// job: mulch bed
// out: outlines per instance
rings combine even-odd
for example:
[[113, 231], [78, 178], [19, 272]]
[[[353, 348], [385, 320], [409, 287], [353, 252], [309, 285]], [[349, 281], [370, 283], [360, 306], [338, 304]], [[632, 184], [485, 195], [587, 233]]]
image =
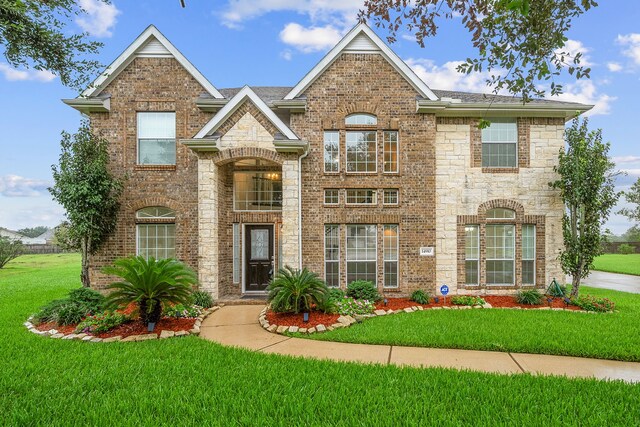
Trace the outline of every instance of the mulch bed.
[[305, 323], [303, 320], [303, 313], [296, 314], [290, 313], [275, 313], [271, 311], [267, 311], [266, 317], [270, 324], [274, 324], [280, 326], [297, 326], [301, 328], [310, 328], [315, 327], [321, 324], [328, 326], [336, 323], [339, 316], [338, 314], [325, 314], [321, 312], [313, 311], [310, 312], [309, 321]]
[[[134, 320], [116, 327], [107, 332], [95, 334], [94, 335], [100, 338], [107, 338], [117, 336], [121, 336], [124, 338], [133, 335], [140, 335], [149, 333], [145, 324], [140, 320]], [[183, 330], [188, 331], [192, 329], [196, 320], [195, 318], [162, 318], [156, 325], [153, 333], [158, 334], [165, 330], [177, 332]]]
[[58, 324], [54, 322], [50, 322], [46, 323], [42, 323], [34, 326], [37, 330], [45, 332], [53, 329], [58, 331], [60, 333], [67, 335], [75, 331], [77, 325], [58, 326]]
[[[446, 305], [443, 298], [439, 296], [439, 303], [434, 303], [432, 298], [430, 304], [419, 304], [407, 298], [388, 298], [386, 307], [383, 301], [376, 303], [376, 309], [390, 310], [401, 310], [405, 308], [416, 306], [420, 306], [427, 308], [449, 306], [453, 306], [450, 296], [446, 298]], [[543, 304], [532, 306], [533, 305], [518, 304], [513, 296], [483, 296], [481, 297], [493, 307], [497, 308], [520, 307], [524, 309], [532, 309], [546, 307], [550, 306], [544, 298]], [[578, 306], [569, 305], [567, 308], [562, 298], [554, 298], [551, 307], [556, 308], [565, 308], [569, 310], [580, 310]]]

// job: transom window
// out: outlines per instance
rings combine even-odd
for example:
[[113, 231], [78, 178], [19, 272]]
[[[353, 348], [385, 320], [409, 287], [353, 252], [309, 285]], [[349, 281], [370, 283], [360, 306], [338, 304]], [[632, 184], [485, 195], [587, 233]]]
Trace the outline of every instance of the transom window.
[[325, 225], [325, 237], [324, 241], [325, 249], [325, 280], [328, 286], [333, 287], [339, 287], [340, 279], [339, 268], [340, 252], [339, 225], [335, 225]]
[[387, 224], [383, 226], [383, 248], [384, 270], [383, 274], [384, 278], [383, 288], [398, 288], [398, 255], [399, 251], [398, 224]]
[[535, 285], [535, 248], [536, 244], [535, 240], [536, 228], [534, 224], [524, 224], [522, 227], [522, 283], [528, 285]]
[[377, 117], [373, 115], [361, 113], [358, 113], [349, 115], [345, 119], [345, 125], [377, 125]]
[[175, 219], [175, 211], [169, 208], [158, 206], [148, 207], [141, 209], [136, 212], [136, 218], [141, 219]]
[[398, 189], [384, 189], [383, 192], [383, 204], [386, 205], [397, 205], [399, 197], [398, 196]]
[[338, 205], [339, 203], [339, 190], [337, 189], [325, 189], [324, 192], [324, 204], [327, 205]]
[[234, 173], [234, 209], [241, 211], [280, 211], [282, 208], [282, 177], [280, 172], [273, 171], [269, 172], [238, 171]]
[[364, 173], [377, 171], [377, 133], [374, 131], [348, 131], [346, 134], [346, 168], [347, 172], [362, 172]]
[[140, 165], [174, 165], [176, 162], [176, 125], [175, 112], [138, 112], [137, 117], [138, 162]]
[[374, 189], [346, 189], [346, 204], [349, 205], [354, 204], [373, 205], [377, 205], [377, 191]]
[[347, 225], [346, 230], [346, 255], [347, 277], [347, 284], [357, 280], [364, 280], [377, 284], [377, 225]]
[[515, 279], [515, 226], [504, 224], [486, 224], [486, 277], [487, 285], [514, 285]]
[[324, 171], [333, 173], [334, 172], [339, 172], [339, 132], [335, 131], [324, 131]]
[[517, 165], [517, 141], [518, 133], [516, 120], [507, 118], [495, 118], [490, 120], [490, 126], [481, 130], [482, 145], [482, 167], [509, 168], [515, 168]]
[[487, 210], [486, 215], [486, 219], [515, 219], [516, 216], [515, 211], [505, 208], [495, 208]]
[[399, 154], [398, 135], [398, 131], [386, 131], [382, 134], [384, 139], [383, 144], [384, 172], [387, 173], [394, 173], [398, 172], [398, 158]]
[[465, 228], [465, 284], [470, 285], [479, 285], [479, 266], [480, 252], [479, 225], [467, 225]]

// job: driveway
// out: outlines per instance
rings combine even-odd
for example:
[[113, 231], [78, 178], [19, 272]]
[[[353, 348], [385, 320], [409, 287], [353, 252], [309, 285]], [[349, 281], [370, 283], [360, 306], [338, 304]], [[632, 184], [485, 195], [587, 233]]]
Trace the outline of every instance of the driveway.
[[[591, 287], [616, 290], [633, 293], [640, 293], [640, 276], [611, 273], [599, 271], [592, 271], [590, 275], [582, 281], [583, 284]], [[570, 279], [567, 283], [571, 283]]]

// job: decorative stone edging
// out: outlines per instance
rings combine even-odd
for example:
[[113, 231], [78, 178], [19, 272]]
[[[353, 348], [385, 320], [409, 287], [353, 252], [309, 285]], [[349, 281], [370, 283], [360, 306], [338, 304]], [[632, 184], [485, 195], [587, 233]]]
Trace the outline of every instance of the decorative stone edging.
[[285, 326], [272, 324], [267, 320], [266, 315], [268, 307], [265, 307], [261, 312], [259, 318], [260, 325], [267, 331], [278, 334], [283, 334], [287, 332], [312, 334], [335, 330], [335, 329], [348, 327], [355, 323], [360, 323], [363, 319], [401, 313], [411, 313], [416, 311], [433, 310], [493, 309], [516, 310], [538, 310], [561, 311], [573, 312], [578, 313], [599, 314], [599, 312], [582, 310], [566, 310], [565, 308], [547, 307], [533, 307], [529, 308], [515, 307], [493, 307], [489, 302], [483, 305], [469, 306], [464, 305], [458, 306], [439, 306], [426, 308], [422, 306], [413, 306], [402, 309], [394, 310], [387, 310], [379, 309], [374, 311], [374, 313], [366, 315], [345, 316], [341, 315], [337, 320], [337, 323], [327, 326], [321, 324], [311, 328], [301, 328], [297, 326]]
[[57, 331], [55, 328], [48, 331], [39, 331], [31, 322], [34, 317], [30, 317], [24, 325], [29, 331], [38, 335], [47, 336], [54, 339], [77, 340], [97, 343], [101, 342], [105, 343], [118, 341], [123, 342], [143, 341], [157, 339], [165, 339], [175, 337], [179, 337], [191, 335], [199, 335], [201, 323], [205, 319], [211, 314], [221, 308], [224, 305], [219, 305], [204, 310], [202, 314], [197, 317], [192, 329], [188, 330], [182, 330], [177, 332], [165, 330], [159, 333], [152, 333], [137, 335], [131, 335], [124, 338], [120, 335], [103, 339], [89, 334], [83, 333], [78, 334], [72, 333], [66, 335]]

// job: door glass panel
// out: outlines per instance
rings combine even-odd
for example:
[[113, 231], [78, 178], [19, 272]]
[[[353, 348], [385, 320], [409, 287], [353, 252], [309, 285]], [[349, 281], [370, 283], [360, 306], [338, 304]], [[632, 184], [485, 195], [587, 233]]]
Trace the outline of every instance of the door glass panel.
[[251, 260], [267, 260], [269, 257], [269, 230], [261, 229], [251, 229]]

